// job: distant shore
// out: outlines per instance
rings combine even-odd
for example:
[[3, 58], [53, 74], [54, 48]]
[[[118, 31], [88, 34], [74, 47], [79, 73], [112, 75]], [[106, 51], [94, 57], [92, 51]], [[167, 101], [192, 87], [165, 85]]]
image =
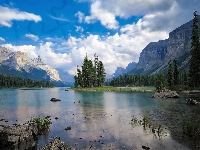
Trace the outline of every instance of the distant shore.
[[109, 92], [111, 91], [112, 93], [112, 91], [119, 92], [137, 92], [135, 91], [140, 92], [153, 92], [157, 89], [154, 87], [118, 87], [106, 86], [102, 86], [104, 87], [99, 87], [83, 88], [69, 88], [70, 90], [81, 91], [85, 91], [96, 92], [94, 91], [100, 92], [102, 91], [107, 92], [105, 91]]

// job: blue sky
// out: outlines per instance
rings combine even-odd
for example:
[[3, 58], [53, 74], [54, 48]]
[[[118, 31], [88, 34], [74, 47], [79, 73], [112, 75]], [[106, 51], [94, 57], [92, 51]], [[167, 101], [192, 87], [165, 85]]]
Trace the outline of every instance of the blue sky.
[[169, 32], [192, 19], [194, 8], [200, 13], [200, 1], [198, 0], [140, 0], [78, 0], [0, 0], [0, 45], [8, 48], [13, 51], [22, 51], [27, 53], [31, 59], [40, 55], [44, 62], [53, 67], [62, 69], [69, 72], [70, 74], [74, 74], [76, 69], [76, 65], [80, 66], [87, 52], [90, 59], [96, 53], [99, 57], [99, 59], [103, 61], [107, 74], [113, 74], [117, 67], [126, 67], [131, 62], [138, 62], [140, 53], [145, 46], [149, 43], [168, 38]]

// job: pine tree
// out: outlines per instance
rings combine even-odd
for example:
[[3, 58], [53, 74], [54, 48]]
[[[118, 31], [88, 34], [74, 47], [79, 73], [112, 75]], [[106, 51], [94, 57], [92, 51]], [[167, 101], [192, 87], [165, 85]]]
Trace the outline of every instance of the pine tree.
[[84, 59], [82, 67], [82, 71], [77, 67], [77, 75], [74, 76], [75, 81], [74, 86], [76, 87], [80, 86], [81, 87], [91, 87], [102, 86], [105, 80], [105, 70], [102, 62], [98, 60], [98, 58], [95, 53], [94, 57], [95, 55], [94, 66], [92, 60], [88, 60], [87, 53], [86, 56]]
[[200, 85], [199, 78], [200, 80], [200, 46], [199, 35], [198, 22], [198, 18], [197, 11], [194, 11], [194, 15], [192, 28], [191, 45], [191, 52], [190, 50], [191, 56], [190, 60], [189, 73], [189, 82], [190, 86], [195, 87], [199, 87]]
[[162, 92], [163, 91], [165, 86], [165, 81], [164, 76], [161, 72], [157, 74], [156, 81], [156, 85], [155, 85], [157, 92]]
[[105, 79], [105, 71], [103, 63], [100, 61], [98, 62], [97, 71], [97, 86], [103, 86]]
[[186, 71], [184, 69], [183, 76], [183, 83], [186, 87], [188, 84], [188, 80]]
[[179, 81], [179, 71], [177, 63], [177, 59], [175, 58], [173, 61], [174, 68], [173, 69], [173, 82], [174, 86], [178, 85]]
[[83, 87], [89, 87], [89, 75], [88, 62], [87, 53], [86, 56], [84, 59], [82, 67], [82, 73]]
[[172, 89], [173, 81], [173, 75], [172, 68], [171, 59], [168, 63], [168, 67], [167, 78], [167, 84], [169, 89]]

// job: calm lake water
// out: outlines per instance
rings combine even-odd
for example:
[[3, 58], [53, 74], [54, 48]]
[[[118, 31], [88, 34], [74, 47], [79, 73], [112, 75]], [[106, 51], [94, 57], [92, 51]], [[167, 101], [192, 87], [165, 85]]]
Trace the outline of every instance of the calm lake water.
[[[51, 116], [52, 123], [50, 128], [50, 132], [45, 136], [40, 136], [38, 143], [38, 148], [54, 138], [56, 136], [60, 136], [62, 141], [66, 142], [73, 147], [77, 149], [85, 149], [89, 148], [98, 149], [142, 149], [142, 146], [146, 146], [152, 149], [192, 149], [199, 145], [200, 148], [200, 143], [198, 139], [190, 139], [183, 135], [181, 130], [181, 121], [186, 118], [193, 116], [199, 116], [200, 110], [198, 106], [185, 105], [185, 99], [189, 97], [187, 94], [180, 94], [180, 99], [154, 99], [150, 96], [154, 93], [148, 92], [77, 92], [70, 90], [65, 92], [65, 88], [50, 88], [46, 89], [42, 88], [43, 89], [0, 89], [0, 119], [5, 119], [9, 122], [0, 121], [0, 125], [11, 125], [15, 123], [26, 123], [31, 117], [44, 116]], [[163, 133], [161, 137], [151, 132], [151, 130], [144, 130], [142, 126], [135, 126], [131, 124], [132, 115], [133, 115], [140, 119], [145, 115], [149, 116], [153, 124], [161, 124], [163, 128]], [[50, 99], [54, 97], [62, 100], [59, 102], [51, 102]], [[65, 128], [71, 125], [71, 130], [66, 131]], [[198, 100], [199, 96], [194, 98]], [[56, 121], [55, 117], [59, 117]]]

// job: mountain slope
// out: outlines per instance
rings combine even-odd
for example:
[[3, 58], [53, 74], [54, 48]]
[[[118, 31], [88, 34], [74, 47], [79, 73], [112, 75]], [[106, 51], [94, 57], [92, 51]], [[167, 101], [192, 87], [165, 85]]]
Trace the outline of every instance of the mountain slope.
[[5, 74], [11, 74], [19, 76], [36, 80], [50, 80], [54, 83], [62, 83], [62, 81], [59, 76], [58, 71], [42, 62], [40, 57], [33, 59], [34, 60], [29, 59], [28, 55], [26, 53], [18, 51], [17, 52], [13, 52], [10, 50], [0, 46], [0, 73]]
[[[156, 42], [152, 42], [147, 45], [142, 51], [140, 55], [139, 61], [135, 69], [132, 70], [131, 73], [137, 73], [152, 74], [158, 72], [162, 70], [165, 71], [167, 66], [168, 61], [171, 59], [177, 58], [178, 60], [178, 64], [180, 68], [180, 70], [188, 69], [189, 64], [190, 52], [190, 39], [192, 32], [192, 20], [182, 25], [171, 32], [169, 33], [169, 37], [168, 39]], [[198, 16], [199, 21], [200, 20], [200, 16]], [[200, 22], [198, 23], [199, 27], [200, 27]]]
[[127, 67], [125, 69], [121, 67], [117, 67], [117, 69], [113, 75], [111, 76], [113, 77], [117, 77], [121, 75], [125, 74], [129, 72], [135, 68], [137, 63], [133, 62], [132, 62], [130, 63], [129, 63]]

